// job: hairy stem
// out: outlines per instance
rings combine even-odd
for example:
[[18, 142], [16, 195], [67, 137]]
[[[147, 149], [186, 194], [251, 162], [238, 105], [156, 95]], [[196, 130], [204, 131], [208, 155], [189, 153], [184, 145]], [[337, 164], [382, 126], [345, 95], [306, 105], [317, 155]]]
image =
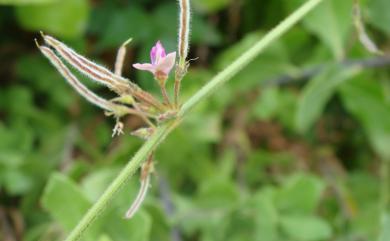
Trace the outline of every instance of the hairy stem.
[[111, 200], [116, 192], [119, 190], [141, 165], [148, 155], [156, 149], [156, 148], [163, 140], [180, 122], [183, 117], [198, 103], [217, 90], [217, 88], [229, 80], [255, 58], [260, 53], [294, 25], [323, 0], [309, 0], [277, 26], [273, 29], [261, 40], [251, 48], [224, 70], [218, 74], [207, 84], [202, 88], [183, 105], [178, 114], [178, 118], [162, 125], [157, 128], [153, 135], [149, 138], [125, 167], [118, 176], [105, 191], [96, 203], [90, 208], [86, 214], [80, 221], [70, 234], [66, 241], [73, 241], [78, 240], [85, 231], [97, 218]]
[[168, 105], [169, 106], [171, 106], [171, 102], [169, 96], [167, 92], [166, 86], [165, 85], [161, 85], [161, 92], [163, 97], [164, 103]]
[[181, 85], [181, 79], [176, 78], [175, 80], [174, 87], [174, 104], [175, 108], [178, 108], [179, 106], [179, 97]]
[[179, 20], [178, 52], [179, 52], [179, 65], [181, 69], [185, 68], [187, 55], [188, 55], [189, 45], [190, 20], [191, 16], [190, 15], [190, 1], [188, 0], [179, 0], [180, 13]]
[[135, 172], [141, 165], [146, 158], [164, 139], [169, 132], [176, 126], [176, 122], [170, 122], [166, 124], [159, 127], [150, 138], [138, 151], [131, 160], [124, 168], [120, 173], [105, 191], [96, 203], [91, 207], [78, 224], [72, 231], [66, 240], [67, 241], [73, 241], [78, 240], [88, 227], [92, 224], [105, 208], [109, 202], [115, 194], [126, 182]]

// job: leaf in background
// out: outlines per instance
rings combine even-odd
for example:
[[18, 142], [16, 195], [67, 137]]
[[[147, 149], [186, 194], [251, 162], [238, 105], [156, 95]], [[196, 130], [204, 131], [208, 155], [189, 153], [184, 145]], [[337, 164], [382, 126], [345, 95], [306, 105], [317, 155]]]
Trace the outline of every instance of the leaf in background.
[[297, 110], [296, 115], [296, 127], [298, 131], [303, 132], [307, 131], [320, 116], [326, 104], [332, 96], [339, 85], [343, 82], [349, 79], [358, 73], [360, 69], [354, 68], [350, 68], [344, 69], [337, 66], [331, 66], [326, 68], [319, 74], [312, 79], [310, 81], [304, 88], [301, 98], [299, 101]]
[[[153, 31], [152, 18], [149, 17], [143, 9], [136, 5], [132, 5], [124, 8], [123, 7], [114, 9], [108, 9], [108, 14], [105, 7], [98, 8], [95, 13], [95, 16], [105, 20], [105, 22], [98, 24], [103, 24], [104, 28], [100, 28], [101, 34], [101, 38], [98, 45], [99, 48], [116, 48], [120, 46], [123, 42], [131, 37], [133, 40], [131, 45], [148, 41], [151, 36], [155, 37]], [[112, 14], [110, 15], [110, 11]]]
[[0, 0], [0, 5], [16, 5], [16, 6], [20, 5], [24, 5], [41, 4], [45, 4], [54, 2], [58, 1], [62, 1], [60, 0]]
[[15, 118], [26, 117], [30, 116], [36, 111], [36, 107], [34, 106], [33, 99], [33, 95], [31, 91], [27, 87], [20, 85], [14, 85], [8, 88], [0, 90], [0, 94], [1, 94], [0, 98], [1, 102], [0, 103], [0, 107], [8, 112], [9, 115]]
[[[341, 59], [344, 57], [345, 53], [344, 47], [350, 30], [352, 25], [351, 16], [352, 4], [352, 0], [329, 0], [321, 2], [321, 5], [316, 8], [312, 11], [302, 20], [305, 27], [323, 41], [331, 50], [336, 58], [337, 59]], [[284, 0], [290, 11], [294, 10], [302, 3], [306, 2], [306, 0]]]
[[279, 233], [278, 228], [279, 214], [274, 202], [273, 198], [275, 194], [275, 189], [271, 188], [265, 188], [256, 194], [250, 199], [250, 206], [253, 206], [255, 210], [254, 211], [255, 215], [254, 215], [256, 227], [255, 232], [254, 230], [255, 236], [255, 241], [274, 241], [278, 240]]
[[271, 121], [276, 119], [279, 122], [285, 127], [291, 130], [295, 130], [295, 115], [299, 96], [295, 93], [296, 91], [292, 89], [286, 88], [281, 88], [276, 86], [272, 86], [263, 88], [254, 105], [252, 111], [255, 117], [261, 119]]
[[350, 194], [350, 205], [354, 206], [357, 211], [354, 216], [350, 222], [350, 226], [352, 230], [358, 230], [361, 237], [367, 240], [374, 240], [377, 238], [380, 225], [379, 218], [380, 220], [380, 206], [378, 201], [380, 197], [380, 179], [373, 174], [360, 170], [358, 171], [350, 172], [348, 176], [347, 190], [349, 190]]
[[200, 10], [208, 13], [212, 13], [220, 10], [224, 8], [225, 7], [227, 7], [231, 0], [196, 0], [192, 1], [195, 8], [200, 9]]
[[281, 218], [280, 223], [282, 229], [292, 240], [307, 241], [312, 241], [327, 240], [331, 238], [332, 232], [330, 225], [323, 220], [317, 217], [313, 216], [288, 216]]
[[107, 234], [113, 239], [111, 240], [120, 241], [127, 241], [131, 240], [142, 241], [146, 241], [150, 240], [150, 234], [152, 226], [152, 221], [150, 216], [143, 210], [139, 210], [133, 218], [129, 220], [123, 218], [122, 214], [108, 210], [109, 214], [102, 218], [103, 223], [102, 227]]
[[[189, 136], [187, 130], [184, 126], [178, 128], [163, 144], [157, 151], [158, 160], [164, 160], [164, 165], [159, 166], [164, 173], [169, 173], [167, 177], [172, 185], [183, 185], [190, 180], [196, 183], [200, 183], [214, 176], [216, 171], [212, 162], [211, 151], [209, 144], [192, 137], [190, 134]], [[180, 146], [180, 151], [177, 151], [178, 143], [188, 143]], [[176, 153], [173, 156], [172, 153]], [[170, 170], [176, 170], [173, 172]]]
[[16, 8], [16, 15], [21, 26], [30, 31], [39, 31], [41, 30], [56, 35], [57, 37], [74, 38], [82, 34], [86, 27], [90, 7], [87, 0], [60, 0], [53, 3], [43, 5], [31, 6], [21, 6]]
[[368, 21], [377, 28], [385, 32], [389, 37], [390, 33], [390, 16], [389, 12], [390, 6], [390, 1], [388, 0], [369, 0], [367, 6], [368, 17]]
[[51, 175], [48, 183], [45, 188], [44, 193], [42, 197], [42, 203], [45, 209], [47, 209], [52, 216], [67, 230], [71, 230], [77, 223], [88, 209], [90, 207], [91, 203], [87, 198], [79, 187], [71, 180], [67, 177], [59, 173], [55, 173]]
[[187, 134], [193, 138], [201, 141], [208, 142], [212, 142], [217, 143], [221, 139], [222, 135], [222, 127], [221, 118], [218, 114], [214, 114], [210, 113], [199, 113], [199, 115], [195, 116], [188, 120], [185, 127], [189, 130]]
[[348, 82], [341, 86], [340, 92], [346, 109], [354, 115], [360, 120], [371, 142], [371, 144], [375, 151], [385, 160], [390, 160], [390, 104], [384, 94], [383, 88], [380, 83], [369, 78], [366, 75]]
[[219, 31], [217, 29], [215, 24], [210, 24], [199, 15], [195, 15], [197, 14], [195, 13], [192, 14], [197, 16], [193, 16], [191, 32], [191, 43], [212, 46], [217, 46], [222, 43], [223, 38]]
[[33, 96], [39, 96], [46, 99], [46, 105], [52, 105], [56, 110], [65, 111], [60, 108], [67, 109], [75, 100], [75, 95], [74, 91], [70, 88], [66, 82], [62, 77], [50, 64], [46, 59], [39, 55], [24, 55], [18, 59], [16, 66], [16, 73], [18, 78], [25, 84], [29, 86], [29, 90], [35, 95]]
[[280, 101], [279, 103], [280, 95], [280, 89], [277, 87], [271, 86], [273, 87], [263, 88], [263, 89], [256, 101], [257, 102], [255, 106], [253, 111], [255, 116], [258, 118], [266, 120], [270, 120], [275, 117], [275, 116], [278, 112], [280, 108]]
[[33, 182], [33, 180], [22, 171], [24, 170], [12, 169], [10, 168], [5, 170], [5, 172], [0, 171], [0, 187], [4, 186], [5, 191], [10, 194], [13, 195], [21, 195], [25, 194], [31, 189]]
[[197, 198], [197, 203], [202, 207], [206, 209], [221, 210], [227, 210], [233, 206], [238, 202], [239, 198], [239, 193], [236, 184], [224, 178], [216, 177], [218, 178], [210, 178], [206, 180], [200, 185], [199, 192]]
[[[218, 91], [217, 95], [221, 92], [232, 92], [230, 93], [223, 93], [224, 96], [227, 96], [231, 99], [224, 99], [225, 103], [230, 102], [237, 97], [235, 93], [249, 91], [260, 87], [262, 81], [272, 78], [282, 73], [288, 73], [296, 69], [290, 64], [288, 54], [286, 50], [286, 45], [281, 41], [276, 41], [258, 57], [241, 71], [232, 79], [230, 84], [224, 88]], [[215, 63], [215, 68], [218, 70], [222, 70], [236, 59], [246, 50], [262, 38], [263, 34], [260, 32], [253, 32], [246, 35], [243, 39], [226, 50], [219, 55]]]
[[314, 176], [306, 174], [299, 174], [291, 177], [287, 179], [281, 190], [276, 193], [275, 198], [276, 205], [281, 211], [286, 213], [303, 214], [309, 214], [313, 213], [318, 204], [324, 189], [324, 184], [322, 180]]
[[105, 235], [100, 236], [97, 240], [98, 241], [112, 241], [112, 240], [109, 236]]
[[382, 229], [380, 236], [379, 241], [386, 241], [390, 240], [390, 213], [384, 213], [382, 219], [382, 226], [381, 231]]

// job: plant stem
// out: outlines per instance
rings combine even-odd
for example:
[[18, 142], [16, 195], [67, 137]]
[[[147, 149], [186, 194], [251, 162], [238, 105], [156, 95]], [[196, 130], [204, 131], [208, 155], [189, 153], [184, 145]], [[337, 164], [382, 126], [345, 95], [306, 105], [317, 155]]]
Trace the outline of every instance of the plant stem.
[[175, 108], [178, 108], [179, 106], [179, 96], [181, 85], [181, 79], [177, 79], [176, 77], [174, 85], [174, 104]]
[[171, 130], [175, 128], [177, 122], [170, 122], [157, 128], [154, 134], [150, 138], [137, 152], [128, 164], [124, 168], [105, 191], [99, 199], [87, 212], [70, 234], [65, 241], [73, 241], [78, 240], [85, 231], [96, 219], [100, 214], [106, 207], [109, 202], [115, 194], [126, 182], [135, 172], [141, 165], [145, 159], [164, 139]]
[[254, 59], [260, 53], [294, 25], [323, 0], [309, 0], [276, 27], [270, 31], [267, 35], [235, 61], [224, 70], [218, 74], [207, 84], [203, 87], [185, 103], [178, 113], [178, 118], [170, 122], [164, 124], [158, 127], [153, 135], [144, 144], [105, 191], [96, 203], [90, 208], [86, 214], [72, 231], [65, 241], [73, 241], [78, 240], [85, 231], [96, 219], [105, 208], [114, 195], [126, 182], [135, 172], [146, 158], [180, 122], [183, 117], [199, 102], [216, 91], [218, 87], [228, 81]]
[[161, 85], [161, 91], [163, 98], [163, 99], [166, 105], [167, 104], [169, 106], [171, 106], [171, 102], [168, 94], [166, 88], [165, 84], [163, 85]]
[[174, 91], [174, 106], [177, 110], [179, 107], [179, 98], [181, 86], [181, 82], [183, 78], [187, 71], [187, 67], [185, 63], [183, 68], [180, 64], [179, 65], [178, 63], [175, 74]]

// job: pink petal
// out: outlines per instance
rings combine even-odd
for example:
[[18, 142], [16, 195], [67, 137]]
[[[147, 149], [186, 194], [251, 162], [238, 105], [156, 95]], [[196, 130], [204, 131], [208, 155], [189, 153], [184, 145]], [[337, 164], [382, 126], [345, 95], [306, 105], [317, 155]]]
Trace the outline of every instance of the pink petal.
[[157, 51], [156, 52], [157, 56], [161, 57], [165, 57], [166, 56], [166, 52], [164, 47], [163, 46], [159, 40], [156, 44]]
[[151, 61], [152, 64], [157, 64], [161, 58], [165, 57], [166, 55], [166, 54], [165, 50], [160, 41], [157, 41], [157, 42], [153, 48], [152, 49], [150, 53]]
[[176, 52], [171, 52], [173, 53], [170, 53], [164, 57], [160, 59], [160, 61], [156, 67], [156, 71], [160, 71], [168, 75], [171, 70], [175, 64], [176, 58]]
[[137, 64], [133, 64], [133, 67], [137, 69], [151, 72], [154, 74], [156, 71], [156, 66], [149, 63], [145, 63], [143, 64], [135, 63]]
[[157, 51], [156, 47], [152, 47], [150, 54], [151, 63], [154, 64], [156, 61], [156, 51]]

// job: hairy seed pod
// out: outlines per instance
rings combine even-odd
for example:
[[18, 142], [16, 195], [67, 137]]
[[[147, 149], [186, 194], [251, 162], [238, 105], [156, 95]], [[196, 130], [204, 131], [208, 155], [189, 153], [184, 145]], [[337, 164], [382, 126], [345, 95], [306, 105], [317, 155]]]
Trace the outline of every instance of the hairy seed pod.
[[180, 61], [180, 66], [181, 64], [183, 68], [187, 57], [189, 49], [189, 45], [190, 23], [191, 14], [190, 9], [190, 1], [188, 0], [179, 0], [180, 12], [179, 18], [178, 49]]

